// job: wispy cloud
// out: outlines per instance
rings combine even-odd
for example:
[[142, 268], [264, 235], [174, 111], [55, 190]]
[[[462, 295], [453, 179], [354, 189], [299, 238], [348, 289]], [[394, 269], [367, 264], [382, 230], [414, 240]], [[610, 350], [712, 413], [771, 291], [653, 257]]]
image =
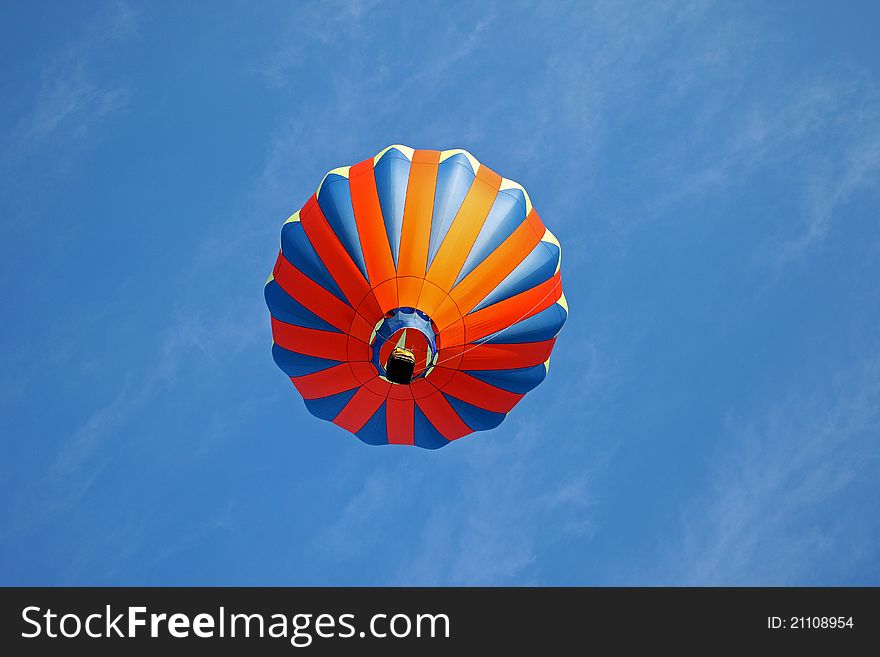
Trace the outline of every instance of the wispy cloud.
[[839, 212], [845, 203], [859, 193], [877, 193], [880, 168], [880, 91], [870, 76], [843, 68], [844, 74], [837, 77], [819, 76], [806, 80], [794, 80], [751, 95], [734, 109], [717, 107], [701, 120], [726, 134], [726, 138], [710, 137], [702, 144], [689, 144], [678, 151], [660, 151], [653, 163], [669, 181], [668, 191], [652, 199], [656, 209], [666, 214], [672, 206], [695, 198], [702, 199], [737, 188], [758, 176], [767, 176], [794, 188], [802, 221], [794, 224], [799, 231], [792, 235], [788, 226], [783, 230], [772, 220], [767, 222], [767, 237], [754, 251], [756, 261], [777, 270], [801, 260], [826, 238], [835, 220], [846, 220]]
[[[543, 549], [569, 536], [589, 537], [594, 530], [592, 482], [596, 470], [601, 467], [602, 455], [592, 465], [582, 461], [569, 470], [548, 474], [541, 468], [541, 454], [547, 442], [555, 439], [552, 431], [534, 416], [509, 419], [506, 431], [468, 438], [468, 446], [451, 446], [438, 462], [436, 454], [425, 460], [417, 455], [394, 467], [383, 466], [364, 476], [364, 480], [325, 527], [314, 536], [310, 550], [332, 564], [357, 563], [366, 554], [388, 554], [394, 557], [368, 574], [344, 581], [363, 583], [396, 583], [400, 585], [487, 585], [526, 581], [540, 582], [542, 574], [534, 568]], [[451, 479], [449, 470], [457, 474]]]
[[286, 19], [291, 31], [297, 36], [289, 38], [265, 60], [251, 69], [262, 77], [269, 84], [279, 89], [292, 87], [292, 81], [301, 75], [304, 63], [313, 43], [330, 52], [343, 59], [347, 50], [346, 45], [352, 43], [363, 44], [369, 32], [370, 12], [381, 4], [381, 0], [357, 0], [347, 1], [337, 0], [296, 6], [292, 15]]
[[733, 421], [727, 445], [718, 456], [718, 467], [712, 471], [711, 493], [685, 510], [683, 541], [668, 551], [666, 569], [656, 578], [662, 582], [735, 585], [806, 584], [824, 585], [854, 581], [867, 583], [880, 581], [880, 571], [869, 560], [878, 550], [876, 504], [868, 492], [874, 480], [880, 452], [876, 443], [880, 428], [880, 359], [873, 357], [852, 370], [838, 373], [826, 395], [810, 389], [797, 389], [771, 409], [762, 420], [740, 425]]
[[[232, 308], [208, 320], [201, 314], [173, 314], [157, 341], [155, 351], [147, 350], [142, 360], [125, 369], [131, 372], [120, 378], [114, 397], [96, 406], [69, 435], [61, 438], [47, 460], [43, 474], [34, 478], [27, 493], [18, 502], [25, 508], [39, 508], [39, 513], [19, 513], [22, 523], [14, 529], [19, 530], [46, 522], [75, 507], [87, 496], [95, 483], [132, 446], [130, 429], [135, 421], [163, 396], [179, 386], [177, 378], [181, 371], [201, 367], [219, 367], [220, 362], [233, 357], [239, 350], [250, 348], [262, 333], [255, 330], [251, 313], [239, 313], [240, 308]], [[204, 434], [188, 446], [189, 458], [201, 458], [229, 427], [236, 415], [227, 413], [224, 423], [208, 420]], [[116, 375], [119, 370], [105, 361], [100, 367], [110, 375]], [[235, 411], [248, 412], [250, 402], [244, 397]]]
[[7, 168], [36, 148], [44, 147], [51, 139], [55, 149], [61, 144], [75, 143], [92, 134], [105, 118], [125, 108], [131, 99], [131, 90], [127, 82], [103, 80], [95, 69], [96, 62], [105, 52], [136, 35], [137, 15], [130, 6], [121, 1], [111, 5], [108, 13], [97, 15], [78, 37], [52, 58], [42, 63], [37, 84], [31, 91], [31, 98], [24, 112], [4, 137], [2, 161]]
[[[880, 187], [880, 97], [874, 95], [865, 105], [855, 110], [839, 107], [833, 114], [834, 121], [844, 121], [846, 136], [837, 149], [822, 149], [822, 154], [814, 158], [806, 172], [805, 180], [803, 233], [784, 242], [780, 255], [781, 264], [801, 257], [827, 236], [835, 219], [844, 219], [840, 215], [841, 208], [856, 195], [862, 192], [876, 192]], [[854, 89], [851, 93], [861, 95], [861, 89]]]
[[447, 492], [451, 503], [445, 504], [442, 498], [432, 503], [415, 540], [408, 542], [394, 580], [402, 585], [496, 585], [515, 582], [539, 584], [544, 575], [538, 564], [544, 551], [558, 541], [575, 536], [588, 539], [594, 530], [592, 512], [594, 503], [593, 478], [604, 458], [599, 454], [593, 462], [581, 459], [577, 466], [547, 475], [541, 468], [541, 452], [556, 436], [552, 428], [533, 416], [512, 421], [504, 433], [477, 437], [469, 450], [469, 460], [455, 465], [468, 471], [461, 489]]
[[136, 412], [140, 411], [172, 382], [184, 355], [195, 349], [204, 351], [206, 347], [204, 328], [187, 318], [168, 331], [161, 343], [159, 354], [153, 367], [148, 368], [138, 377], [131, 375], [120, 383], [117, 394], [110, 401], [94, 410], [80, 426], [60, 446], [41, 484], [49, 490], [54, 500], [53, 509], [69, 507], [79, 502], [97, 478], [112, 460], [115, 450], [107, 449], [108, 441], [120, 434]]

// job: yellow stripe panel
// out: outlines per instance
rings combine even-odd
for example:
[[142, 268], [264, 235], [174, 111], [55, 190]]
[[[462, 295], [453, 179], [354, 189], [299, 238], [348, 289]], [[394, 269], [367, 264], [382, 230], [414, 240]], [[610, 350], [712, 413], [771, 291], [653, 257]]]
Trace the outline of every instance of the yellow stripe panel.
[[564, 293], [561, 293], [560, 298], [555, 302], [559, 305], [565, 310], [568, 315], [569, 311], [567, 301], [565, 296]]

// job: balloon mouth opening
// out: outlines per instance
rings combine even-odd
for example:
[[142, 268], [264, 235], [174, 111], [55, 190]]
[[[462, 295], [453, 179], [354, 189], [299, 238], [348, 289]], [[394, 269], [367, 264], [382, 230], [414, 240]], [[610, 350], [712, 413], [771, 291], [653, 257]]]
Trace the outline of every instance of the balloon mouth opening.
[[409, 349], [397, 347], [392, 352], [387, 361], [385, 366], [386, 376], [390, 382], [397, 384], [407, 384], [411, 383], [413, 377], [415, 366], [415, 355]]
[[370, 342], [372, 353], [371, 361], [380, 376], [391, 383], [401, 385], [409, 385], [416, 379], [428, 376], [436, 363], [438, 355], [436, 326], [426, 313], [411, 307], [400, 307], [387, 312], [375, 326]]

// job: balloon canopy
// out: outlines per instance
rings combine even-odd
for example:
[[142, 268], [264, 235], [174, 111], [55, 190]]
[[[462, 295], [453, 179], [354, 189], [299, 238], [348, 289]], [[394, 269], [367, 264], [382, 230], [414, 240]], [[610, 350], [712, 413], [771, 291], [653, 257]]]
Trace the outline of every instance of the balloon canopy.
[[560, 244], [543, 224], [522, 186], [493, 172], [465, 150], [430, 151], [395, 145], [360, 163], [330, 171], [304, 206], [282, 225], [280, 253], [264, 291], [271, 316], [274, 361], [292, 381], [312, 414], [341, 426], [368, 444], [405, 444], [435, 449], [470, 433], [497, 427], [517, 402], [545, 378], [554, 341], [569, 312], [561, 287]]

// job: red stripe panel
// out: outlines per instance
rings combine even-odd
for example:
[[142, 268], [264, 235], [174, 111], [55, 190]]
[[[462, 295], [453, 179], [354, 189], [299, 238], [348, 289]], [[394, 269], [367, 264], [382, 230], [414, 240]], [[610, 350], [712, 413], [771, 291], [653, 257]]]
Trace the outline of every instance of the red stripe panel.
[[285, 349], [306, 355], [341, 361], [347, 361], [347, 346], [348, 336], [344, 334], [300, 327], [284, 323], [272, 316], [271, 321], [274, 342]]
[[441, 388], [443, 392], [473, 405], [493, 412], [502, 413], [508, 413], [524, 395], [514, 393], [500, 389], [492, 385], [479, 380], [463, 372], [455, 371], [447, 384]]
[[437, 391], [437, 388], [430, 383], [426, 378], [420, 378], [415, 380], [408, 386], [411, 392], [411, 396], [415, 399], [417, 399], [429, 396], [433, 394]]
[[356, 387], [360, 384], [347, 362], [307, 375], [290, 378], [302, 396], [306, 399], [314, 399], [324, 397], [346, 391]]
[[454, 440], [468, 434], [472, 433], [471, 429], [464, 423], [440, 391], [416, 400], [420, 409], [435, 428], [448, 440]]
[[355, 314], [351, 325], [348, 331], [349, 335], [369, 345], [369, 342], [374, 326], [368, 322], [359, 314]]
[[556, 338], [550, 340], [539, 342], [512, 344], [483, 344], [466, 350], [458, 369], [463, 370], [484, 370], [507, 369], [529, 367], [544, 363], [549, 357]]
[[313, 247], [349, 302], [351, 306], [357, 308], [363, 303], [365, 307], [361, 311], [365, 317], [382, 314], [374, 298], [371, 305], [368, 298], [372, 296], [369, 285], [325, 218], [313, 194], [300, 213], [300, 220], [308, 238]]
[[372, 363], [364, 361], [355, 361], [349, 363], [352, 371], [359, 381], [363, 384], [377, 378], [377, 372]]
[[540, 312], [551, 306], [562, 296], [561, 274], [557, 273], [554, 277], [524, 292], [464, 316], [464, 325], [454, 325], [443, 333], [444, 347], [463, 343], [466, 335], [467, 342], [475, 342]]
[[384, 398], [389, 396], [390, 389], [392, 386], [397, 387], [404, 387], [402, 386], [396, 386], [374, 374], [372, 378], [362, 384], [370, 391]]
[[[453, 358], [446, 362], [446, 366], [436, 366], [429, 374], [425, 379], [438, 390], [442, 390], [449, 381], [452, 375], [456, 370], [456, 360]], [[443, 359], [441, 350], [438, 362]]]
[[386, 399], [361, 387], [332, 422], [352, 433], [359, 431]]
[[415, 404], [412, 399], [405, 400], [391, 399], [389, 398], [386, 403], [386, 418], [388, 442], [394, 444], [401, 444], [414, 445], [414, 412]]
[[347, 345], [347, 360], [352, 363], [363, 361], [369, 361], [371, 357], [371, 353], [369, 344], [352, 336], [348, 336]]
[[[444, 347], [438, 351], [437, 366], [435, 369], [441, 377], [444, 372], [448, 370], [457, 370], [459, 367], [464, 347], [460, 345], [449, 347]], [[432, 371], [428, 376], [433, 383], [435, 371]], [[442, 379], [445, 383], [448, 377]], [[441, 387], [438, 383], [438, 388]]]
[[412, 400], [413, 398], [412, 385], [398, 385], [387, 383], [388, 387], [386, 395], [389, 399], [408, 400]]
[[283, 254], [279, 253], [273, 273], [274, 278], [283, 290], [316, 315], [342, 331], [348, 331], [356, 312], [348, 305], [297, 269], [294, 265], [289, 262]]

